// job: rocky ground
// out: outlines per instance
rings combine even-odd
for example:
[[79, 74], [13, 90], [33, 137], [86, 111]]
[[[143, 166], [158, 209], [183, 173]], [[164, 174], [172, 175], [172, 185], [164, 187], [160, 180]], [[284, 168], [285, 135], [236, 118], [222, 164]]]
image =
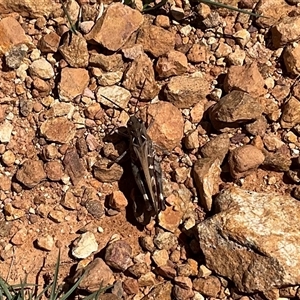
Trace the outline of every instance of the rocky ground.
[[[93, 292], [101, 286], [114, 285], [100, 299], [240, 299], [258, 299], [299, 298], [300, 294], [300, 203], [300, 161], [299, 157], [300, 135], [300, 47], [297, 42], [300, 38], [300, 11], [297, 6], [299, 0], [221, 1], [227, 4], [260, 15], [256, 16], [188, 1], [170, 0], [162, 6], [141, 14], [142, 3], [136, 2], [135, 9], [120, 3], [98, 2], [93, 0], [69, 1], [64, 4], [76, 28], [72, 30], [60, 2], [52, 0], [2, 0], [0, 4], [0, 51], [2, 59], [0, 83], [0, 240], [1, 276], [11, 284], [18, 283], [28, 274], [28, 280], [41, 286], [52, 280], [59, 248], [61, 257], [59, 282], [73, 282], [85, 268], [89, 270], [80, 287], [83, 292]], [[133, 195], [137, 189], [131, 170], [129, 156], [110, 166], [113, 161], [128, 149], [128, 139], [116, 133], [116, 128], [127, 126], [128, 112], [140, 118], [147, 127], [161, 163], [167, 208], [143, 227], [133, 216], [132, 201], [142, 201]], [[117, 107], [101, 95], [113, 99]]]

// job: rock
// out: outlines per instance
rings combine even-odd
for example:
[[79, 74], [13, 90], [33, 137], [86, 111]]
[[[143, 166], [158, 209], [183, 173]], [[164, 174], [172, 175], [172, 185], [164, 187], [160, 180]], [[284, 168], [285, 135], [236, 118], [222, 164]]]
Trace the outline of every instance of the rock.
[[47, 175], [47, 178], [51, 180], [52, 181], [60, 181], [64, 173], [63, 171], [63, 167], [61, 161], [57, 161], [59, 160], [55, 161], [51, 161], [46, 163], [45, 162], [44, 169]]
[[94, 234], [91, 232], [85, 232], [87, 233], [83, 233], [80, 237], [76, 239], [73, 243], [72, 255], [76, 258], [78, 259], [82, 259], [86, 258], [98, 250], [98, 245], [95, 238]]
[[182, 221], [182, 219], [184, 212], [179, 208], [178, 208], [174, 210], [173, 207], [167, 207], [165, 210], [160, 212], [158, 216], [158, 222], [161, 227], [169, 231], [174, 233], [178, 228], [178, 227]]
[[143, 297], [143, 300], [150, 300], [154, 299], [159, 300], [169, 300], [173, 299], [172, 294], [172, 284], [169, 280], [165, 282], [154, 286], [147, 295]]
[[95, 163], [93, 167], [94, 173], [95, 178], [101, 182], [112, 182], [120, 180], [121, 177], [123, 173], [123, 171], [122, 167], [116, 164], [111, 165], [113, 166], [109, 166], [111, 163], [111, 161], [105, 158], [102, 158]]
[[268, 151], [272, 151], [272, 152], [276, 151], [281, 148], [284, 144], [284, 142], [275, 134], [268, 134], [264, 136], [263, 141], [264, 145]]
[[200, 152], [204, 158], [215, 158], [219, 159], [220, 163], [221, 164], [222, 164], [224, 159], [228, 152], [229, 151], [230, 141], [228, 134], [224, 133], [225, 134], [221, 134], [214, 137], [209, 141], [201, 148]]
[[236, 90], [243, 91], [249, 94], [253, 97], [258, 97], [264, 95], [266, 92], [264, 85], [265, 83], [263, 78], [259, 71], [256, 63], [252, 63], [247, 65], [241, 66], [231, 66], [228, 71], [224, 81], [224, 88], [226, 92], [231, 92], [229, 91]]
[[44, 236], [39, 236], [36, 241], [36, 243], [37, 247], [43, 250], [50, 251], [51, 251], [54, 245], [54, 238], [50, 235], [46, 235]]
[[114, 283], [114, 275], [112, 271], [101, 258], [95, 258], [86, 268], [84, 277], [81, 281], [78, 287], [81, 289], [89, 291], [91, 293], [98, 291], [100, 286], [105, 287]]
[[236, 128], [243, 124], [254, 120], [262, 116], [263, 108], [257, 100], [258, 99], [253, 98], [248, 94], [241, 91], [235, 90], [221, 98], [219, 102], [213, 106], [209, 113], [210, 118], [213, 125], [215, 129], [224, 131], [228, 129], [225, 128]]
[[59, 46], [59, 51], [63, 57], [70, 66], [74, 68], [85, 68], [88, 66], [89, 60], [89, 54], [87, 46], [87, 43], [84, 37], [78, 32], [76, 33], [78, 34], [73, 34], [72, 32], [68, 32], [64, 38], [62, 43], [60, 47]]
[[295, 41], [299, 40], [300, 36], [300, 16], [296, 16], [292, 17], [286, 16], [279, 21], [279, 23], [271, 28], [272, 40], [272, 42], [275, 48], [278, 48], [283, 46], [294, 41]]
[[73, 139], [75, 135], [76, 131], [76, 129], [74, 123], [67, 118], [65, 117], [59, 117], [55, 118], [52, 118], [47, 120], [41, 124], [40, 129], [41, 135], [45, 137], [47, 140], [55, 142], [63, 143], [67, 143]]
[[0, 142], [2, 143], [6, 143], [10, 142], [11, 136], [12, 131], [14, 127], [9, 121], [5, 120], [4, 122], [0, 124]]
[[13, 46], [11, 47], [9, 51], [5, 53], [5, 62], [8, 67], [12, 69], [18, 69], [22, 63], [24, 59], [27, 54], [28, 48], [25, 44], [19, 44], [21, 45]]
[[247, 176], [258, 168], [264, 161], [265, 157], [262, 151], [254, 146], [250, 145], [244, 145], [246, 146], [239, 147], [230, 152], [229, 159], [229, 164], [231, 176], [236, 179]]
[[16, 179], [27, 187], [32, 188], [39, 184], [42, 181], [46, 179], [46, 174], [44, 170], [43, 163], [41, 160], [26, 160], [17, 172], [16, 175]]
[[174, 267], [169, 265], [162, 265], [164, 266], [157, 267], [155, 270], [158, 275], [168, 280], [173, 280], [177, 275], [177, 273]]
[[158, 249], [162, 249], [169, 250], [178, 244], [178, 240], [174, 233], [167, 232], [163, 232], [156, 235], [153, 241], [156, 246]]
[[170, 20], [168, 16], [162, 15], [157, 15], [155, 19], [155, 25], [161, 27], [165, 28], [169, 28], [170, 26]]
[[296, 98], [292, 96], [284, 105], [283, 108], [283, 110], [281, 118], [280, 123], [283, 128], [291, 128], [300, 123], [300, 101]]
[[186, 149], [191, 150], [199, 148], [200, 145], [198, 135], [198, 130], [192, 130], [188, 132], [187, 133], [184, 139], [184, 144], [186, 148]]
[[199, 63], [203, 62], [206, 63], [208, 62], [209, 54], [208, 50], [207, 45], [200, 43], [202, 44], [194, 44], [189, 51], [187, 55], [189, 62], [195, 63]]
[[205, 256], [206, 266], [218, 274], [233, 281], [235, 285], [240, 292], [250, 293], [260, 291], [267, 291], [274, 288], [279, 288], [287, 286], [298, 285], [300, 281], [299, 264], [300, 264], [298, 254], [300, 247], [298, 234], [299, 228], [298, 216], [300, 212], [300, 202], [288, 196], [277, 195], [273, 193], [269, 194], [246, 191], [238, 188], [232, 188], [223, 192], [216, 198], [216, 206], [219, 213], [199, 224], [197, 228], [201, 249]]
[[155, 250], [151, 257], [155, 264], [159, 267], [167, 264], [167, 263], [169, 259], [168, 251], [164, 249], [160, 250]]
[[[120, 3], [116, 3], [110, 5], [100, 19], [96, 23], [90, 32], [85, 37], [87, 41], [91, 42], [95, 42], [100, 44], [109, 50], [116, 51], [122, 47], [127, 41], [134, 32], [142, 25], [143, 21], [143, 16], [140, 12]], [[114, 37], [113, 39], [110, 37]]]
[[151, 54], [155, 57], [158, 57], [163, 55], [174, 49], [175, 43], [175, 35], [171, 32], [160, 27], [154, 25], [150, 25], [146, 24], [146, 25], [142, 26], [139, 32], [137, 40], [137, 44], [142, 44], [145, 52], [149, 52]]
[[75, 147], [68, 149], [65, 155], [63, 162], [65, 168], [65, 172], [69, 175], [73, 184], [75, 185], [82, 179], [83, 179], [86, 174], [86, 170], [85, 166], [79, 156]]
[[85, 206], [87, 210], [94, 218], [99, 220], [104, 214], [105, 213], [103, 205], [99, 200], [90, 200], [86, 202]]
[[79, 201], [79, 200], [70, 189], [64, 194], [64, 195], [60, 203], [64, 208], [71, 210], [75, 210]]
[[15, 153], [10, 150], [5, 151], [2, 155], [2, 159], [3, 163], [7, 166], [10, 166], [14, 164], [16, 159]]
[[193, 168], [193, 176], [197, 190], [198, 194], [200, 197], [201, 206], [202, 205], [206, 211], [210, 211], [212, 207], [212, 197], [219, 192], [220, 175], [221, 173], [220, 162], [218, 158], [201, 158], [196, 161]]
[[285, 49], [283, 55], [284, 64], [288, 72], [292, 74], [293, 75], [299, 75], [300, 73], [300, 65], [299, 61], [300, 57], [300, 46], [298, 45], [294, 47], [292, 46], [294, 45], [288, 45]]
[[32, 76], [36, 76], [42, 79], [52, 79], [50, 78], [54, 77], [54, 71], [52, 66], [46, 59], [42, 58], [39, 59], [34, 61], [33, 61], [29, 67], [29, 71], [31, 75]]
[[264, 136], [268, 126], [268, 124], [267, 120], [263, 115], [257, 119], [253, 122], [248, 124], [246, 124], [245, 128], [247, 131], [249, 133], [254, 136]]
[[[3, 210], [5, 216], [5, 220], [7, 221], [11, 221], [19, 219], [24, 217], [25, 216], [25, 212], [24, 209], [17, 209], [13, 207], [11, 203], [8, 203], [4, 205]], [[10, 228], [5, 228], [4, 227], [4, 231], [6, 229], [6, 230]], [[1, 230], [3, 230], [3, 229], [1, 226]]]
[[45, 116], [46, 118], [50, 118], [66, 116], [70, 119], [72, 118], [75, 110], [75, 107], [70, 103], [54, 102], [56, 103], [53, 103], [50, 109], [45, 112]]
[[133, 62], [132, 62], [127, 70], [124, 74], [123, 86], [127, 89], [131, 91], [133, 96], [140, 99], [145, 100], [152, 100], [156, 96], [157, 96], [159, 92], [159, 88], [156, 82], [154, 73], [153, 64], [149, 57], [145, 53], [135, 58]]
[[284, 17], [285, 17], [294, 9], [283, 0], [264, 0], [266, 1], [259, 2], [255, 9], [256, 13], [260, 14], [265, 17], [261, 17], [257, 18], [257, 23], [260, 27], [267, 28], [268, 28], [276, 24], [280, 20]]
[[83, 93], [85, 89], [88, 85], [90, 78], [87, 70], [79, 68], [67, 68], [67, 67], [62, 69], [60, 82], [58, 86], [58, 90], [60, 99], [67, 102], [72, 100], [77, 96], [83, 94]]
[[188, 69], [188, 64], [187, 57], [182, 53], [178, 51], [172, 50], [160, 57], [159, 58], [156, 64], [155, 69], [158, 74], [159, 78], [167, 78], [172, 76], [176, 76], [183, 75]]
[[234, 52], [229, 54], [227, 58], [228, 62], [232, 65], [237, 66], [242, 66], [244, 63], [246, 56], [246, 52], [238, 47], [238, 48], [235, 49]]
[[181, 113], [175, 106], [170, 103], [164, 102], [159, 102], [159, 103], [148, 105], [148, 115], [150, 116], [151, 124], [148, 129], [147, 132], [154, 143], [163, 149], [170, 151], [174, 149], [178, 145], [179, 145], [183, 136], [183, 118]]
[[189, 108], [197, 103], [201, 101], [205, 101], [206, 97], [209, 93], [209, 85], [208, 81], [204, 78], [200, 77], [182, 76], [175, 76], [177, 77], [172, 77], [165, 87], [164, 93], [168, 101], [169, 101], [174, 105], [179, 108]]
[[137, 263], [132, 266], [128, 268], [128, 272], [134, 276], [134, 277], [138, 278], [150, 271], [150, 266], [145, 263]]
[[153, 252], [155, 249], [155, 245], [154, 245], [152, 237], [148, 236], [141, 236], [139, 239], [140, 244], [143, 249], [148, 251], [149, 252]]
[[242, 29], [235, 32], [233, 36], [235, 39], [238, 45], [240, 45], [243, 49], [249, 41], [251, 37], [249, 31], [246, 29]]
[[25, 243], [28, 238], [28, 232], [26, 228], [21, 228], [23, 229], [18, 230], [13, 236], [11, 239], [11, 243], [17, 246], [19, 246]]
[[105, 262], [110, 266], [117, 270], [122, 271], [124, 271], [133, 265], [132, 258], [132, 249], [130, 245], [126, 242], [121, 240], [112, 243], [107, 246], [105, 253]]
[[118, 211], [124, 211], [128, 204], [128, 202], [124, 194], [120, 191], [115, 191], [110, 195], [109, 200], [109, 206], [114, 209]]
[[[11, 17], [5, 17], [0, 20], [0, 54], [4, 54], [12, 49], [12, 47], [17, 46], [23, 44], [27, 45], [28, 47], [32, 46], [29, 39], [26, 35], [24, 30], [20, 24], [15, 18]], [[0, 12], [1, 10], [2, 2], [0, 5]]]
[[58, 49], [60, 42], [60, 36], [55, 32], [50, 32], [50, 33], [43, 35], [39, 41], [37, 46], [40, 51], [44, 53], [56, 53]]
[[123, 72], [119, 71], [115, 71], [117, 72], [109, 72], [103, 73], [102, 71], [100, 75], [97, 75], [97, 80], [99, 84], [100, 85], [105, 86], [109, 86], [114, 85], [118, 83], [122, 80], [123, 74]]
[[205, 278], [196, 278], [193, 282], [193, 288], [197, 291], [198, 291], [203, 295], [207, 297], [211, 297], [218, 298], [219, 294], [221, 291], [221, 283], [219, 279], [217, 277], [213, 276], [209, 276]]
[[[131, 93], [127, 90], [119, 86], [115, 85], [111, 86], [101, 87], [98, 87], [96, 94], [97, 101], [106, 106], [112, 108], [112, 107], [116, 107], [117, 104], [121, 108], [126, 109], [128, 103], [131, 97]], [[109, 99], [113, 102], [111, 102], [105, 98]], [[102, 97], [102, 95], [106, 97], [106, 98]], [[116, 105], [112, 104], [116, 102]]]
[[181, 276], [179, 276], [174, 278], [175, 285], [173, 288], [173, 293], [176, 299], [181, 300], [189, 299], [193, 297], [194, 295], [193, 288], [192, 290], [193, 285], [191, 279], [187, 277]]
[[0, 189], [3, 191], [11, 191], [11, 183], [12, 185], [11, 179], [7, 176], [3, 174], [0, 174]]
[[128, 278], [123, 281], [123, 288], [126, 294], [129, 295], [134, 295], [138, 294], [139, 290], [139, 286], [137, 280], [132, 278]]
[[262, 166], [267, 169], [272, 170], [279, 172], [285, 172], [289, 171], [290, 167], [291, 167], [292, 161], [289, 148], [285, 145], [284, 145], [275, 152], [269, 152], [265, 150], [263, 153], [265, 156], [264, 162], [263, 162]]
[[5, 14], [13, 12], [17, 12], [26, 17], [30, 16], [31, 18], [35, 18], [43, 16], [49, 17], [51, 13], [52, 13], [56, 10], [61, 6], [59, 3], [55, 3], [54, 4], [52, 0], [42, 0], [37, 3], [36, 1], [32, 0], [2, 0], [1, 3], [0, 8], [0, 12], [1, 14]]
[[122, 55], [118, 53], [115, 53], [111, 55], [107, 55], [100, 53], [93, 53], [93, 51], [90, 55], [89, 64], [91, 66], [99, 68], [106, 72], [114, 72], [119, 71], [123, 69], [124, 62], [123, 61]]

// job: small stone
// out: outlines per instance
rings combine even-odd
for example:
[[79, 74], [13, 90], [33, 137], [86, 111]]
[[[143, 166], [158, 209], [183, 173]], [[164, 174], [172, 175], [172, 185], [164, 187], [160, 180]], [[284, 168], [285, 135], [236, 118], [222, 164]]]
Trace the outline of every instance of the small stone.
[[112, 208], [117, 210], [118, 211], [124, 211], [128, 204], [128, 202], [124, 194], [120, 191], [115, 191], [110, 195], [109, 200], [109, 204]]
[[300, 101], [296, 98], [292, 96], [284, 105], [283, 108], [283, 110], [280, 122], [282, 127], [285, 128], [291, 128], [300, 123]]
[[103, 159], [99, 160], [95, 163], [93, 167], [94, 171], [94, 175], [96, 179], [97, 179], [101, 182], [112, 182], [120, 180], [121, 177], [123, 173], [123, 171], [122, 167], [116, 164], [111, 165], [109, 168], [109, 164], [112, 162], [104, 157]]
[[[114, 103], [115, 103], [119, 106], [125, 109], [131, 97], [131, 96], [130, 92], [122, 87], [115, 85], [113, 86], [99, 87], [96, 93], [97, 101], [108, 107], [114, 107]], [[109, 99], [113, 102], [111, 102], [105, 98]], [[106, 98], [102, 97], [105, 96]]]
[[205, 296], [217, 298], [221, 290], [221, 284], [220, 280], [216, 277], [214, 276], [210, 276], [206, 278], [198, 278], [193, 281], [193, 288], [197, 291], [198, 291]]
[[51, 251], [54, 245], [54, 238], [50, 235], [44, 235], [46, 236], [41, 236], [37, 238], [36, 243], [39, 248], [43, 250], [50, 251]]
[[28, 237], [27, 234], [27, 229], [25, 228], [21, 228], [23, 229], [18, 230], [11, 239], [11, 243], [17, 246], [19, 246], [25, 243]]
[[209, 85], [208, 81], [204, 78], [199, 77], [183, 76], [177, 76], [171, 78], [169, 82], [168, 82], [164, 91], [166, 97], [168, 101], [169, 101], [174, 105], [179, 108], [189, 108], [194, 105], [200, 101], [205, 99], [209, 92]]
[[118, 53], [110, 54], [112, 55], [107, 55], [100, 53], [91, 53], [90, 55], [89, 64], [90, 66], [99, 68], [106, 72], [112, 72], [121, 71], [123, 68], [124, 63], [123, 60], [122, 55]]
[[168, 232], [162, 232], [164, 233], [160, 233], [153, 239], [154, 243], [158, 249], [162, 249], [169, 250], [175, 246], [177, 245], [178, 241], [177, 237], [172, 233]]
[[71, 67], [76, 68], [84, 68], [88, 66], [89, 60], [89, 54], [87, 46], [87, 43], [84, 37], [78, 32], [76, 33], [78, 34], [72, 34], [74, 33], [70, 32], [68, 33], [67, 33], [63, 41], [61, 46], [59, 47], [59, 51], [63, 57]]
[[132, 278], [128, 278], [123, 281], [123, 288], [127, 295], [134, 295], [138, 294], [139, 290], [139, 285], [137, 280]]
[[156, 64], [155, 69], [158, 74], [159, 78], [167, 78], [171, 76], [177, 76], [182, 75], [186, 72], [188, 68], [188, 64], [187, 57], [182, 53], [178, 51], [172, 50], [163, 56], [159, 57], [159, 58]]
[[189, 51], [187, 55], [188, 60], [193, 63], [199, 63], [203, 62], [207, 63], [209, 55], [207, 47], [207, 45], [201, 44], [194, 44]]
[[169, 28], [170, 26], [170, 20], [168, 16], [162, 15], [157, 15], [155, 21], [155, 25], [161, 27], [165, 28]]
[[8, 204], [5, 204], [3, 209], [6, 221], [11, 221], [19, 219], [24, 217], [25, 215], [25, 211], [22, 209], [17, 209], [12, 206], [11, 203], [6, 203]]
[[184, 143], [185, 147], [189, 150], [197, 149], [199, 146], [200, 145], [198, 136], [198, 132], [197, 130], [193, 130], [189, 132], [188, 132], [184, 139]]
[[114, 283], [115, 279], [114, 280], [114, 275], [112, 271], [101, 258], [95, 258], [86, 268], [85, 272], [86, 272], [78, 287], [81, 289], [89, 291], [91, 293], [98, 291], [101, 286], [105, 287]]
[[132, 249], [130, 245], [126, 242], [121, 240], [112, 243], [107, 246], [105, 253], [105, 262], [110, 266], [117, 270], [122, 271], [124, 271], [133, 265], [132, 258], [131, 259], [132, 253]]
[[145, 274], [143, 274], [143, 275], [139, 277], [138, 282], [140, 287], [142, 287], [153, 286], [157, 284], [156, 277], [154, 273], [150, 272], [149, 272]]
[[299, 62], [300, 56], [300, 47], [297, 43], [297, 46], [290, 45], [286, 47], [283, 53], [283, 57], [285, 68], [286, 66], [287, 71], [293, 75], [299, 75], [300, 73], [300, 66]]
[[16, 179], [27, 187], [32, 188], [39, 184], [42, 181], [46, 179], [46, 174], [44, 170], [43, 163], [41, 160], [26, 160], [17, 172], [16, 175]]
[[251, 145], [247, 145], [237, 148], [230, 152], [229, 159], [230, 172], [232, 177], [236, 179], [247, 176], [249, 174], [257, 169], [264, 161], [265, 157], [262, 151]]
[[220, 175], [221, 173], [220, 162], [218, 158], [200, 158], [195, 162], [193, 169], [193, 176], [198, 193], [200, 196], [201, 203], [205, 210], [210, 211], [212, 207], [212, 197], [219, 192]]
[[0, 124], [0, 142], [2, 143], [6, 143], [10, 142], [11, 134], [13, 129], [13, 125], [8, 121], [5, 120], [4, 122]]
[[5, 151], [2, 155], [2, 159], [3, 163], [7, 166], [12, 166], [15, 162], [16, 158], [14, 153], [10, 150]]
[[250, 34], [247, 29], [242, 29], [238, 31], [232, 36], [236, 39], [236, 40], [238, 44], [242, 47], [245, 47], [248, 42], [249, 42], [250, 38]]
[[42, 36], [38, 43], [38, 48], [44, 53], [56, 53], [58, 49], [60, 41], [60, 36], [55, 32], [51, 32], [47, 34]]
[[11, 48], [10, 51], [5, 53], [5, 61], [7, 66], [12, 69], [16, 69], [19, 68], [23, 61], [23, 60], [27, 53], [28, 49], [28, 47], [24, 44], [20, 44], [22, 45], [18, 45]]
[[88, 85], [89, 81], [90, 80], [88, 71], [86, 69], [76, 68], [69, 68], [67, 67], [62, 69], [60, 82], [58, 88], [59, 95], [60, 99], [67, 102], [72, 100], [76, 97], [83, 94], [85, 89]]
[[31, 75], [32, 76], [36, 76], [42, 79], [49, 79], [55, 76], [54, 71], [52, 65], [44, 58], [40, 58], [40, 59], [33, 61], [29, 67], [29, 71]]
[[72, 191], [68, 190], [61, 201], [60, 202], [61, 205], [66, 208], [71, 210], [75, 210], [77, 206], [78, 202], [78, 198], [76, 197]]
[[153, 25], [144, 25], [140, 30], [138, 36], [137, 43], [142, 44], [145, 52], [151, 53], [154, 57], [158, 57], [165, 54], [174, 49], [175, 43], [175, 35], [171, 32], [160, 27]]
[[104, 209], [103, 205], [100, 201], [96, 200], [89, 200], [85, 205], [85, 206], [87, 210], [94, 218], [99, 219], [103, 216], [105, 212]]
[[211, 275], [212, 273], [212, 271], [208, 269], [205, 265], [201, 265], [199, 268], [199, 272], [198, 273], [199, 277], [201, 277], [205, 278]]
[[96, 241], [94, 234], [91, 232], [87, 232], [82, 234], [79, 238], [74, 241], [74, 246], [72, 250], [72, 254], [75, 258], [80, 259], [82, 259], [86, 258], [98, 250], [98, 244]]
[[62, 143], [67, 143], [73, 139], [75, 135], [76, 131], [75, 124], [67, 118], [65, 117], [59, 117], [55, 118], [49, 119], [42, 123], [40, 127], [41, 135], [45, 137], [47, 140]]
[[60, 210], [53, 210], [49, 212], [48, 217], [50, 219], [56, 223], [62, 223], [65, 219], [66, 215], [64, 211]]
[[[0, 54], [4, 54], [9, 51], [12, 47], [23, 44], [30, 46], [31, 44], [27, 35], [26, 35], [24, 30], [18, 21], [13, 17], [5, 17], [0, 20]], [[3, 4], [2, 2], [1, 5]]]
[[48, 178], [49, 179], [52, 181], [60, 181], [64, 173], [63, 172], [63, 167], [61, 161], [49, 161], [51, 162], [47, 162], [44, 166], [44, 168]]
[[168, 251], [164, 249], [160, 250], [157, 250], [153, 252], [152, 257], [151, 257], [154, 262], [158, 267], [161, 266], [166, 265], [169, 258]]
[[96, 23], [92, 29], [85, 37], [87, 41], [92, 41], [100, 44], [109, 50], [116, 51], [121, 48], [135, 31], [142, 25], [144, 17], [140, 12], [120, 3], [114, 3], [109, 6], [104, 14]]

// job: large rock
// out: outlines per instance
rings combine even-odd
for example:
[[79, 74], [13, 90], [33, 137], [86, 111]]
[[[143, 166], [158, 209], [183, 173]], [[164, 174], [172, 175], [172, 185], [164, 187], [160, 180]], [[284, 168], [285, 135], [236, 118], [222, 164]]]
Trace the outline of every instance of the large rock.
[[300, 203], [291, 197], [273, 194], [257, 193], [236, 188], [232, 188], [221, 192], [215, 201], [216, 209], [219, 213], [199, 224], [197, 228], [201, 250], [204, 254], [207, 267], [217, 273], [232, 280], [240, 291], [248, 293], [260, 291], [265, 291], [281, 287], [300, 284], [300, 224], [299, 220], [300, 210]]

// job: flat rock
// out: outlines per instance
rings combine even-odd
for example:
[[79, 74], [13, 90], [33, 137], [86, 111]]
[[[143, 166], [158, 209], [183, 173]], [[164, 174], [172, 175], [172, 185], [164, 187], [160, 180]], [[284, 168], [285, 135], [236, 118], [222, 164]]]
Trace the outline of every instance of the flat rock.
[[144, 18], [140, 12], [120, 3], [116, 3], [110, 5], [105, 12], [101, 18], [97, 21], [95, 25], [89, 33], [85, 36], [87, 41], [99, 43], [100, 44], [109, 50], [116, 51], [121, 48], [135, 31], [142, 25]]
[[41, 135], [45, 137], [47, 140], [62, 143], [67, 143], [74, 138], [76, 132], [76, 128], [74, 123], [67, 118], [65, 117], [56, 117], [58, 118], [53, 118], [49, 119], [42, 123], [40, 127]]
[[222, 130], [226, 131], [226, 128], [237, 128], [243, 124], [248, 123], [255, 120], [262, 116], [263, 108], [257, 99], [252, 97], [248, 94], [241, 91], [235, 90], [220, 99], [212, 108], [209, 113], [209, 114], [213, 127], [218, 130]]
[[0, 124], [0, 142], [3, 143], [7, 143], [9, 142], [11, 138], [11, 134], [13, 129], [13, 125], [8, 121], [5, 120], [4, 122]]
[[181, 140], [183, 137], [183, 127], [184, 123], [182, 115], [178, 108], [170, 103], [166, 102], [161, 102], [149, 105], [148, 109], [148, 113], [151, 118], [151, 126], [149, 126], [147, 132], [154, 143], [160, 147], [169, 151], [173, 150], [176, 146], [180, 144]]
[[120, 180], [121, 177], [123, 173], [123, 170], [121, 166], [117, 164], [114, 164], [110, 167], [111, 161], [105, 158], [102, 159], [100, 159], [94, 164], [93, 169], [95, 178], [99, 180], [101, 182], [112, 182]]
[[38, 2], [34, 0], [2, 0], [0, 6], [0, 12], [1, 14], [5, 14], [13, 12], [17, 12], [26, 17], [31, 16], [29, 17], [35, 18], [45, 16], [47, 17], [61, 6], [59, 3], [54, 2], [51, 0], [42, 0]]
[[59, 95], [60, 99], [67, 102], [72, 100], [77, 96], [83, 94], [84, 90], [88, 85], [89, 81], [90, 80], [88, 71], [86, 69], [78, 68], [69, 68], [67, 67], [62, 69], [60, 82], [58, 87]]
[[[20, 24], [15, 18], [11, 17], [7, 17], [0, 20], [0, 54], [3, 54], [10, 50], [13, 46], [16, 46], [22, 44], [29, 46], [31, 45], [29, 38], [26, 35], [24, 30]], [[1, 12], [1, 7], [2, 3], [0, 5], [0, 10]]]
[[44, 170], [43, 163], [41, 160], [26, 160], [17, 172], [16, 175], [16, 179], [27, 187], [32, 188], [39, 184], [39, 183], [47, 178], [46, 174]]
[[41, 52], [46, 53], [53, 53], [57, 52], [60, 42], [60, 36], [55, 32], [51, 32], [47, 34], [42, 36], [38, 43], [38, 50], [39, 48]]
[[201, 250], [205, 256], [206, 266], [215, 272], [233, 281], [239, 291], [249, 293], [260, 291], [265, 291], [286, 286], [299, 285], [300, 281], [300, 262], [298, 254], [300, 250], [300, 225], [299, 221], [300, 207], [299, 201], [287, 196], [246, 191], [238, 188], [231, 188], [220, 193], [215, 202], [218, 214], [199, 224], [197, 228]]
[[88, 66], [89, 60], [89, 55], [88, 50], [87, 43], [85, 39], [80, 33], [74, 34], [70, 32], [68, 32], [64, 38], [62, 44], [59, 48], [59, 51], [68, 64], [72, 67], [77, 68], [84, 68]]
[[153, 64], [149, 57], [145, 53], [137, 57], [130, 65], [126, 72], [125, 71], [124, 77], [123, 86], [127, 89], [131, 91], [133, 96], [140, 99], [145, 100], [152, 100], [156, 96], [157, 96], [159, 92], [159, 88], [156, 82], [154, 73]]
[[153, 56], [158, 57], [165, 54], [174, 49], [175, 45], [175, 34], [167, 30], [160, 27], [154, 25], [150, 25], [146, 24], [140, 30], [138, 35], [137, 44], [142, 44], [145, 52], [150, 52]]
[[293, 75], [299, 75], [300, 71], [300, 62], [299, 64], [300, 56], [300, 47], [297, 43], [297, 46], [293, 47], [293, 45], [288, 45], [285, 49], [283, 53], [284, 64], [288, 72], [292, 74]]
[[168, 101], [174, 105], [179, 108], [189, 108], [201, 101], [205, 101], [210, 89], [208, 81], [203, 77], [195, 77], [184, 75], [182, 76], [178, 76], [172, 77], [165, 87], [164, 93]]
[[266, 92], [265, 87], [264, 89], [265, 82], [262, 76], [259, 71], [256, 63], [255, 62], [248, 65], [240, 66], [231, 66], [228, 71], [224, 81], [224, 88], [227, 93], [233, 90], [238, 90], [243, 91], [249, 93], [253, 97], [258, 97], [264, 95]]

